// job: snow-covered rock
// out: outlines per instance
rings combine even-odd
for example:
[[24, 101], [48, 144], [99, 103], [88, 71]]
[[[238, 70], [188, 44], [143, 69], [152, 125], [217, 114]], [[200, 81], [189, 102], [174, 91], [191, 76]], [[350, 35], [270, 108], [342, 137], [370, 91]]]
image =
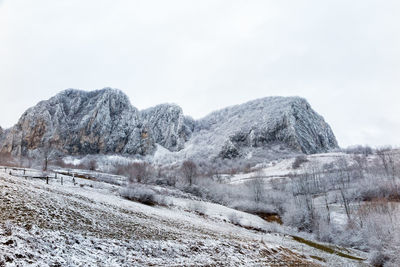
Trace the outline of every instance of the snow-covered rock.
[[162, 104], [151, 108], [141, 111], [141, 116], [144, 124], [150, 131], [155, 142], [161, 145], [171, 151], [177, 151], [183, 149], [186, 141], [190, 138], [194, 127], [193, 120], [185, 117], [181, 108], [174, 104]]
[[106, 88], [90, 92], [68, 89], [45, 101], [41, 101], [23, 114], [16, 125], [0, 134], [0, 151], [24, 155], [48, 145], [57, 150], [69, 155], [105, 154], [152, 155], [157, 144], [174, 154], [173, 158], [209, 158], [218, 157], [225, 158], [246, 157], [257, 154], [261, 159], [266, 152], [277, 155], [283, 151], [291, 151], [310, 154], [328, 151], [338, 146], [332, 130], [320, 115], [313, 111], [306, 100], [298, 97], [269, 97], [230, 107], [214, 112], [202, 119], [197, 121], [185, 116], [179, 106], [172, 104], [163, 104], [141, 111], [132, 106], [127, 96], [122, 91]]
[[198, 121], [196, 130], [191, 141], [199, 146], [216, 149], [220, 156], [224, 158], [230, 158], [239, 156], [244, 148], [261, 148], [272, 144], [279, 143], [293, 150], [309, 154], [314, 153], [325, 152], [338, 147], [336, 139], [329, 125], [324, 121], [323, 117], [316, 113], [305, 99], [298, 97], [267, 97], [216, 111]]
[[53, 148], [68, 154], [120, 153], [127, 154], [146, 154], [152, 151], [154, 143], [139, 118], [139, 111], [131, 105], [127, 95], [116, 89], [105, 88], [105, 89], [88, 92], [78, 90], [68, 89], [45, 101], [41, 101], [35, 106], [27, 110], [21, 117], [16, 125], [8, 131], [0, 149], [5, 152], [12, 152], [16, 154], [25, 154], [30, 150], [34, 150], [50, 144]]

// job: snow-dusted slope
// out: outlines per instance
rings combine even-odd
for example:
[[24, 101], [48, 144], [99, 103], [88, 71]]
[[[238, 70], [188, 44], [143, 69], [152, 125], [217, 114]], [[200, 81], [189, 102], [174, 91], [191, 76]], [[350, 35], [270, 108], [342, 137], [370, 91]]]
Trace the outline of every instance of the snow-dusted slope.
[[243, 223], [271, 230], [274, 226], [253, 215], [243, 213], [215, 204], [203, 202], [203, 216], [189, 210], [193, 200], [173, 198], [177, 206], [165, 207], [151, 207], [123, 199], [118, 195], [119, 187], [94, 181], [76, 178], [76, 185], [72, 184], [71, 177], [65, 177], [61, 186], [59, 175], [57, 180], [51, 179], [48, 186], [44, 180], [25, 178], [9, 175], [0, 170], [0, 265], [21, 266], [32, 264], [39, 266], [197, 266], [267, 266], [272, 263], [289, 265], [314, 266], [327, 265], [358, 266], [358, 261], [351, 260], [313, 248], [297, 242], [287, 235], [249, 230], [232, 224], [226, 220], [231, 213], [236, 212], [238, 217]]

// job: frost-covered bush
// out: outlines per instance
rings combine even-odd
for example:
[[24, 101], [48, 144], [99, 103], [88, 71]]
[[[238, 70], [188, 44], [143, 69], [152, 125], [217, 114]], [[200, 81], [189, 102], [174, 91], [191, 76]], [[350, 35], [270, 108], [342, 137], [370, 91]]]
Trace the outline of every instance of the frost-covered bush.
[[193, 186], [185, 186], [183, 189], [184, 192], [191, 194], [197, 197], [199, 197], [203, 199], [207, 199], [208, 191], [207, 193], [207, 188], [196, 185], [191, 185]]
[[131, 200], [139, 202], [143, 204], [149, 205], [151, 206], [155, 205], [168, 206], [170, 205], [170, 202], [166, 196], [162, 194], [157, 192], [153, 189], [150, 188], [145, 185], [139, 184], [131, 184], [126, 187], [122, 188], [120, 191], [120, 195], [125, 198]]
[[385, 266], [385, 263], [387, 263], [389, 259], [389, 257], [381, 250], [379, 251], [373, 251], [371, 254], [370, 252], [369, 261], [372, 266]]
[[373, 154], [374, 151], [373, 150], [370, 146], [366, 146], [358, 145], [357, 146], [353, 146], [343, 149], [343, 153], [344, 152], [348, 154], [362, 154], [367, 156]]
[[138, 187], [128, 186], [130, 187], [122, 188], [120, 192], [121, 196], [127, 199], [137, 201], [144, 204], [149, 205], [153, 205], [157, 204], [156, 202], [155, 193], [153, 190], [146, 188], [142, 187]]
[[189, 210], [193, 211], [200, 215], [205, 215], [207, 210], [207, 208], [204, 204], [199, 201], [189, 201], [187, 205]]
[[311, 209], [307, 203], [307, 199], [302, 197], [297, 197], [299, 198], [293, 199], [285, 205], [285, 211], [283, 215], [283, 224], [299, 229], [300, 231], [311, 232], [315, 229], [316, 215], [313, 209]]
[[246, 182], [246, 186], [248, 186], [251, 194], [252, 199], [253, 197], [254, 202], [258, 203], [262, 201], [265, 194], [265, 184], [263, 178], [258, 176], [254, 176], [250, 181]]
[[240, 218], [238, 214], [236, 213], [238, 212], [233, 212], [229, 214], [228, 217], [229, 221], [233, 224], [238, 225], [240, 224]]
[[390, 181], [385, 181], [384, 179], [381, 183], [377, 183], [369, 184], [363, 183], [361, 184], [365, 186], [360, 186], [356, 189], [358, 190], [357, 197], [362, 200], [365, 201], [370, 201], [376, 199], [381, 199], [400, 200], [400, 190], [399, 183]]
[[375, 256], [372, 260], [385, 259], [389, 266], [399, 266], [400, 262], [400, 258], [398, 254], [400, 250], [400, 208], [398, 203], [391, 202], [384, 200], [380, 201], [376, 201], [362, 205], [359, 210], [359, 214], [357, 228], [361, 233], [371, 251], [375, 252]]

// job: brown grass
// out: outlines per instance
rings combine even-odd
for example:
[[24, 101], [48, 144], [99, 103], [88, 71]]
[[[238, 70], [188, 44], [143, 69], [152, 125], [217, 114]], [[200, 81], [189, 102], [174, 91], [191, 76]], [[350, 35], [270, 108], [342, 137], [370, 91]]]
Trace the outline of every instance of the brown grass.
[[363, 261], [366, 259], [364, 259], [341, 252], [332, 248], [328, 246], [324, 245], [296, 236], [292, 236], [292, 238], [296, 241], [318, 249], [320, 250], [328, 253], [337, 255], [341, 257], [359, 261]]

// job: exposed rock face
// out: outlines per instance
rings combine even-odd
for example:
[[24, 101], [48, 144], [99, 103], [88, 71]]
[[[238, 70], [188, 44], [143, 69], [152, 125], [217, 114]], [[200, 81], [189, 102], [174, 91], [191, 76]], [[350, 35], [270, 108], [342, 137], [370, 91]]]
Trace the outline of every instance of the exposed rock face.
[[17, 124], [7, 133], [2, 145], [2, 151], [12, 152], [16, 154], [25, 154], [29, 150], [34, 150], [49, 144], [55, 149], [70, 154], [113, 153], [140, 154], [146, 154], [152, 151], [154, 144], [147, 131], [140, 121], [138, 110], [131, 105], [127, 96], [118, 90], [107, 88], [100, 90], [89, 92], [69, 89], [62, 92], [49, 100], [40, 102], [34, 107], [27, 110], [22, 116]]
[[141, 111], [141, 115], [143, 123], [150, 131], [155, 142], [161, 145], [171, 151], [178, 151], [184, 148], [185, 142], [190, 138], [195, 124], [190, 119], [185, 117], [181, 108], [174, 104], [162, 104], [151, 108]]
[[153, 153], [157, 144], [175, 153], [176, 158], [196, 157], [201, 158], [211, 158], [217, 156], [224, 158], [246, 157], [256, 151], [269, 151], [273, 145], [278, 145], [293, 151], [308, 153], [325, 152], [338, 146], [332, 130], [322, 117], [312, 110], [306, 100], [296, 97], [271, 97], [260, 99], [214, 112], [199, 121], [184, 116], [181, 108], [173, 104], [163, 104], [140, 112], [132, 106], [127, 96], [119, 90], [107, 88], [91, 92], [69, 89], [47, 100], [39, 103], [25, 112], [15, 126], [4, 131], [0, 129], [0, 151], [21, 155], [48, 146], [67, 154], [77, 155], [107, 153], [133, 154], [145, 155]]
[[[331, 129], [321, 116], [312, 110], [310, 106], [306, 100], [298, 97], [269, 97], [248, 102], [244, 104], [226, 108], [212, 113], [198, 122], [197, 131], [193, 138], [199, 145], [217, 148], [220, 156], [224, 158], [233, 158], [241, 155], [243, 148], [254, 147], [252, 148], [264, 147], [270, 144], [277, 143], [281, 143], [291, 149], [308, 154], [312, 153], [325, 152], [338, 146], [336, 139]], [[205, 144], [201, 139], [206, 140]]]

